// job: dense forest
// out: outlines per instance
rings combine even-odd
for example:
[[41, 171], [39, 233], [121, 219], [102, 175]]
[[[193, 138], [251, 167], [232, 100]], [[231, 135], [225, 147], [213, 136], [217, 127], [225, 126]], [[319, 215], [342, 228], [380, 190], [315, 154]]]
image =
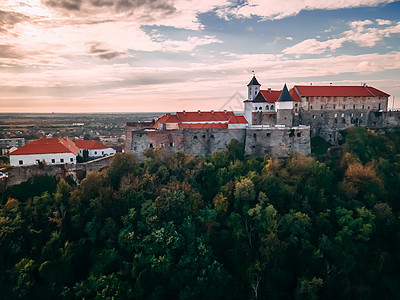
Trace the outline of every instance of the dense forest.
[[0, 205], [0, 290], [2, 299], [290, 299], [396, 299], [400, 295], [400, 130], [378, 134], [362, 128], [353, 128], [343, 133], [343, 144], [326, 152], [319, 140], [313, 156], [292, 155], [284, 160], [272, 157], [246, 158], [241, 143], [233, 140], [224, 152], [217, 152], [208, 157], [196, 157], [181, 153], [173, 154], [160, 149], [149, 150], [143, 163], [131, 154], [117, 154], [107, 170], [89, 173], [78, 185], [68, 179], [57, 182], [53, 177], [39, 177], [3, 192]]

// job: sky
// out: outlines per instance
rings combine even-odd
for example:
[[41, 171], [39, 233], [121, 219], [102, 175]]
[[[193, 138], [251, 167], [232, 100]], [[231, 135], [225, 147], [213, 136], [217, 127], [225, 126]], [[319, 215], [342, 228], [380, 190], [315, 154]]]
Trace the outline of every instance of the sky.
[[203, 110], [240, 110], [247, 94], [247, 85], [254, 72], [263, 89], [281, 89], [286, 82], [289, 88], [295, 85], [360, 85], [365, 83], [390, 94], [389, 107], [400, 108], [400, 1], [384, 0], [251, 0], [244, 1], [211, 0], [0, 0], [0, 112], [48, 113], [133, 112], [163, 112]]

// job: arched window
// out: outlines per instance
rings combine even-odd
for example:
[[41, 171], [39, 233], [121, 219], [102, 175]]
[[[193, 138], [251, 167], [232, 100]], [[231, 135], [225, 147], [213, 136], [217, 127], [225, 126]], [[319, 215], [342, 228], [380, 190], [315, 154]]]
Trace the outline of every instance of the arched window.
[[262, 107], [259, 107], [259, 110], [262, 110]]
[[269, 109], [274, 110], [274, 105], [271, 105], [271, 108]]
[[269, 105], [266, 105], [266, 110], [269, 110]]

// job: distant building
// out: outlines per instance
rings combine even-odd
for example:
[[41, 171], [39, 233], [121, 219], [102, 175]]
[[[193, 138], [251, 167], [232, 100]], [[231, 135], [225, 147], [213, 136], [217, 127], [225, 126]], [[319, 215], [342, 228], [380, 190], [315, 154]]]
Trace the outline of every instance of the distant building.
[[48, 165], [65, 164], [76, 164], [76, 158], [79, 149], [72, 140], [68, 139], [50, 138], [42, 138], [31, 142], [9, 154], [10, 162], [10, 166], [22, 166], [37, 165], [41, 163], [44, 163]]
[[0, 139], [0, 155], [6, 155], [17, 148], [21, 147], [25, 145], [25, 138], [10, 138], [6, 139]]
[[91, 140], [85, 140], [77, 139], [76, 141], [75, 139], [75, 144], [78, 148], [79, 149], [78, 154], [83, 157], [84, 155], [84, 150], [88, 150], [88, 157], [91, 158], [97, 158], [117, 153], [115, 152], [117, 151], [110, 147], [108, 147], [100, 142]]

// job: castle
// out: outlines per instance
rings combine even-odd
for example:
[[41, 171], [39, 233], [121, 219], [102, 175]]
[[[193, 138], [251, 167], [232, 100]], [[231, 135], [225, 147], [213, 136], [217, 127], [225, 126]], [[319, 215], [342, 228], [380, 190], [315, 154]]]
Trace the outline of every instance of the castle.
[[388, 112], [388, 94], [366, 84], [359, 86], [300, 86], [296, 85], [289, 91], [285, 83], [283, 90], [261, 90], [261, 85], [254, 75], [247, 87], [248, 99], [244, 101], [244, 116], [238, 115], [231, 111], [188, 112], [184, 111], [173, 114], [166, 114], [156, 121], [148, 122], [128, 122], [126, 136], [126, 151], [133, 152], [143, 159], [143, 151], [150, 148], [162, 147], [174, 152], [182, 151], [195, 155], [207, 155], [213, 152], [226, 150], [226, 146], [232, 139], [236, 139], [245, 145], [245, 154], [251, 156], [261, 156], [267, 154], [280, 157], [287, 157], [292, 151], [307, 155], [311, 153], [310, 137], [320, 136], [332, 144], [337, 143], [339, 131], [351, 126], [364, 126], [379, 128], [399, 126], [400, 122], [400, 112]]

